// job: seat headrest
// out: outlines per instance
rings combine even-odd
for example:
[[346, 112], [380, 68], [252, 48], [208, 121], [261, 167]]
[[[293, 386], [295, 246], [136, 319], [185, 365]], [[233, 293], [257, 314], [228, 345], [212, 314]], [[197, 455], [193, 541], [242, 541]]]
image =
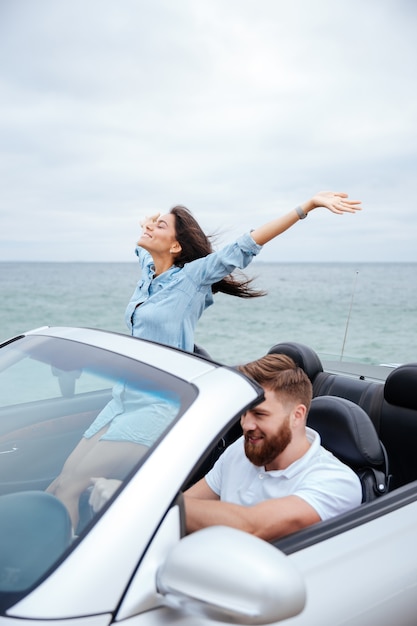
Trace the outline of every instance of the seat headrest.
[[390, 404], [414, 410], [417, 410], [417, 363], [411, 363], [399, 366], [389, 374], [385, 382], [384, 391], [384, 399]]
[[317, 354], [309, 347], [299, 343], [293, 342], [283, 342], [275, 345], [268, 351], [268, 354], [276, 353], [279, 354], [283, 354], [293, 359], [297, 366], [303, 369], [312, 383], [318, 373], [323, 372], [322, 364]]
[[361, 407], [346, 399], [334, 396], [320, 396], [313, 399], [308, 415], [307, 425], [320, 434], [322, 445], [343, 462], [354, 469], [358, 469], [368, 466], [382, 466], [385, 462], [385, 455], [375, 428], [369, 417]]

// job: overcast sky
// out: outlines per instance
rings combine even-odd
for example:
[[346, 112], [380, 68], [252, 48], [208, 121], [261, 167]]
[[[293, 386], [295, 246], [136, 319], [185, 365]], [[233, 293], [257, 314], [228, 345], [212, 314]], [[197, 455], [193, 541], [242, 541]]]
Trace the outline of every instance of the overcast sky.
[[290, 209], [323, 188], [344, 191], [363, 202], [363, 213], [338, 217], [321, 208], [264, 249], [261, 261], [417, 261], [417, 1], [403, 0], [0, 0], [0, 260], [47, 261], [132, 261], [140, 217], [158, 210], [165, 214], [174, 203], [188, 205], [207, 233], [220, 232], [219, 244]]

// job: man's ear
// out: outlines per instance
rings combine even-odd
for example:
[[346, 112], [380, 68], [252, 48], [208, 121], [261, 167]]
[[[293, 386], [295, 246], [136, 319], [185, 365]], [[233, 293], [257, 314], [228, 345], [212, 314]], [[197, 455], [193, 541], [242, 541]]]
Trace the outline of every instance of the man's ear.
[[305, 426], [307, 414], [307, 409], [305, 405], [300, 403], [301, 404], [296, 405], [293, 411], [293, 423], [295, 427], [304, 426]]

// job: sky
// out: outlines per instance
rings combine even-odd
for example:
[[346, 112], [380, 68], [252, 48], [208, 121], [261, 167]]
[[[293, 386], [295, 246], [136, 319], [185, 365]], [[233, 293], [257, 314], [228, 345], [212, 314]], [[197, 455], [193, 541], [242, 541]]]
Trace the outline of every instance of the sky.
[[258, 260], [292, 262], [417, 262], [417, 2], [411, 0], [38, 0], [0, 0], [0, 261], [133, 261], [140, 219], [157, 211], [165, 213], [177, 203], [189, 207], [208, 235], [216, 235], [217, 246], [292, 209], [320, 190], [343, 191], [364, 204], [361, 214], [337, 216], [322, 207], [265, 247]]

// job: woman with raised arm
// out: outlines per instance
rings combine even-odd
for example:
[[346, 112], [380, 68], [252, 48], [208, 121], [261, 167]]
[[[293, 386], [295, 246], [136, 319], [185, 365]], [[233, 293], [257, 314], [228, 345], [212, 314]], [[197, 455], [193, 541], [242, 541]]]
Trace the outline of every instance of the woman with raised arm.
[[336, 214], [353, 213], [361, 208], [360, 201], [349, 200], [346, 193], [320, 192], [309, 200], [286, 214], [271, 221], [240, 237], [232, 243], [214, 253], [209, 239], [186, 207], [177, 206], [161, 217], [159, 213], [141, 223], [143, 231], [135, 251], [141, 264], [142, 276], [126, 309], [125, 319], [132, 335], [192, 351], [194, 347], [194, 335], [197, 322], [206, 308], [213, 304], [213, 294], [220, 292], [244, 298], [257, 297], [265, 293], [251, 289], [249, 278], [238, 279], [231, 273], [237, 268], [244, 269], [260, 251], [262, 246], [281, 234], [317, 207], [324, 207]]
[[[141, 265], [142, 275], [126, 311], [126, 321], [134, 336], [193, 351], [195, 327], [204, 310], [213, 303], [213, 293], [220, 292], [246, 298], [261, 296], [263, 292], [253, 290], [247, 278], [238, 279], [231, 273], [237, 268], [245, 268], [264, 245], [285, 231], [317, 207], [324, 207], [337, 214], [353, 213], [361, 209], [360, 201], [349, 200], [346, 193], [320, 192], [302, 205], [240, 237], [217, 252], [213, 251], [209, 240], [189, 211], [183, 206], [174, 207], [167, 215], [157, 214], [141, 223], [143, 231], [136, 249]], [[64, 502], [70, 514], [74, 529], [78, 526], [78, 504], [81, 493], [98, 481], [99, 486], [106, 479], [123, 479], [172, 420], [172, 408], [154, 403], [147, 405], [142, 398], [137, 398], [121, 382], [113, 387], [113, 398], [97, 416], [65, 463], [61, 473], [47, 489]]]

